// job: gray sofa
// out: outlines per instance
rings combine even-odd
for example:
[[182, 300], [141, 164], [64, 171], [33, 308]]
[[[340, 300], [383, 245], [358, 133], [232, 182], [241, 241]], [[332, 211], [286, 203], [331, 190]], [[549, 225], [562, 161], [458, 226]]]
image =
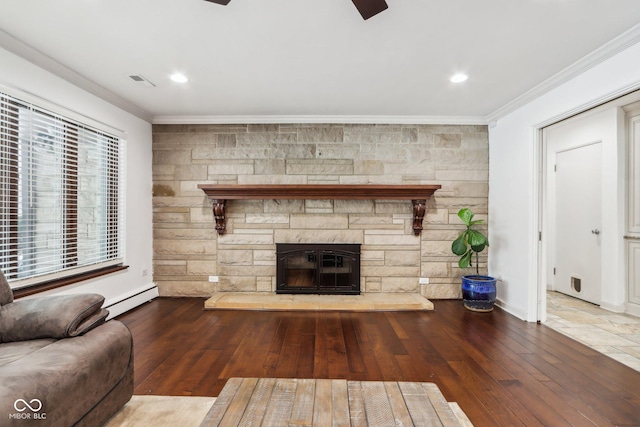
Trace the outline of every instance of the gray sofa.
[[0, 426], [88, 426], [92, 427], [101, 426], [129, 400], [133, 393], [133, 349], [131, 333], [125, 325], [116, 320], [104, 321], [109, 313], [101, 308], [105, 298], [96, 294], [82, 294], [13, 300], [13, 294], [4, 276], [0, 271]]

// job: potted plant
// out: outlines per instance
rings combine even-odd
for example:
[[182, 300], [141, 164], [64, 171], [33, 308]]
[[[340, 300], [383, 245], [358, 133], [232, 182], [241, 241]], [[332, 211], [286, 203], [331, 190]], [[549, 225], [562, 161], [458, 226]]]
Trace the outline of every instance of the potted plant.
[[456, 255], [460, 256], [458, 263], [459, 267], [463, 269], [472, 266], [473, 258], [475, 253], [475, 259], [476, 275], [466, 275], [462, 277], [462, 290], [464, 306], [471, 311], [488, 312], [493, 310], [496, 297], [496, 279], [490, 276], [480, 275], [479, 270], [479, 253], [483, 251], [489, 244], [487, 237], [479, 231], [472, 227], [483, 222], [482, 220], [473, 220], [474, 214], [469, 208], [463, 208], [458, 212], [458, 216], [467, 228], [456, 238], [452, 244], [452, 252]]

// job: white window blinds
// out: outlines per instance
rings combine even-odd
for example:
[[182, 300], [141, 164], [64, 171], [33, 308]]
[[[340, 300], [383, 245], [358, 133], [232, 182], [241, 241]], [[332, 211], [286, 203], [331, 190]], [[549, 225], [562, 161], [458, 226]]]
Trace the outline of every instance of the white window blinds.
[[117, 137], [4, 94], [0, 93], [0, 267], [13, 288], [17, 288], [59, 277], [71, 275], [120, 263], [122, 259], [121, 239], [123, 210], [122, 201], [122, 165], [123, 141]]

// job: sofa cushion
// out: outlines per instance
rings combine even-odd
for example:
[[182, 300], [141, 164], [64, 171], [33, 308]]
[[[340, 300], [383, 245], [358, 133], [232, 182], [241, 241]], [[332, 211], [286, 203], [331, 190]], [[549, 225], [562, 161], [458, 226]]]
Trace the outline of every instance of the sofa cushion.
[[32, 340], [0, 344], [0, 368], [5, 365], [9, 364], [29, 355], [57, 341], [56, 339], [42, 339], [38, 340]]
[[98, 294], [74, 294], [72, 295], [60, 295], [18, 300], [0, 307], [0, 342], [8, 342], [47, 338], [64, 338], [80, 335], [103, 323], [109, 312], [101, 308], [105, 298]]
[[[28, 426], [72, 426], [91, 410], [126, 376], [132, 353], [132, 339], [128, 328], [119, 321], [110, 321], [82, 336], [57, 340], [17, 360], [0, 366], [0, 415], [3, 425]], [[35, 402], [34, 406], [41, 406], [35, 413], [46, 418], [45, 423], [40, 419], [16, 419], [9, 416], [18, 412], [14, 405], [19, 398], [26, 402]], [[0, 344], [0, 354], [4, 347], [12, 344]]]

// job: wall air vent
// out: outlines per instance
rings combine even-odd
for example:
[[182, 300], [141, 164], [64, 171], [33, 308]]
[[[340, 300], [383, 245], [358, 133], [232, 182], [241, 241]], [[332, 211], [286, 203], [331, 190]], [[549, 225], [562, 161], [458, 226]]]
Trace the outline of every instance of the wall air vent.
[[134, 82], [150, 87], [155, 87], [156, 85], [141, 75], [137, 74], [133, 74], [135, 75], [129, 75], [129, 78], [133, 80]]

